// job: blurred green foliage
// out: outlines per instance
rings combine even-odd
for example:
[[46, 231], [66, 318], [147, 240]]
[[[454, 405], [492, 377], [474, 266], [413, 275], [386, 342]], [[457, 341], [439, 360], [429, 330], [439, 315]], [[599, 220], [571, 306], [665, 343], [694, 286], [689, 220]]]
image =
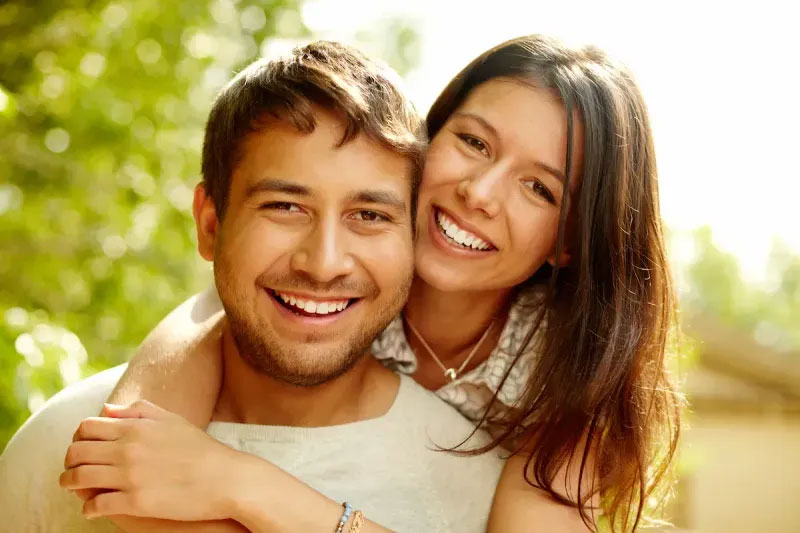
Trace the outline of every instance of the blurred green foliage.
[[760, 345], [782, 352], [800, 352], [800, 261], [800, 257], [778, 241], [774, 243], [769, 256], [765, 282], [757, 284], [748, 283], [743, 280], [738, 263], [735, 257], [716, 248], [713, 243], [711, 228], [703, 227], [693, 233], [694, 258], [686, 268], [685, 285], [681, 287], [681, 305], [686, 311], [711, 315], [729, 326], [752, 335]]
[[[209, 267], [196, 255], [191, 214], [192, 189], [200, 179], [200, 153], [204, 123], [214, 95], [236, 71], [261, 55], [271, 55], [309, 37], [298, 0], [69, 1], [0, 2], [0, 314], [0, 450], [33, 410], [61, 388], [96, 371], [126, 361], [143, 337], [173, 306], [210, 282]], [[401, 21], [390, 21], [363, 37], [367, 50], [378, 48], [401, 74], [413, 66], [417, 53], [413, 31]]]

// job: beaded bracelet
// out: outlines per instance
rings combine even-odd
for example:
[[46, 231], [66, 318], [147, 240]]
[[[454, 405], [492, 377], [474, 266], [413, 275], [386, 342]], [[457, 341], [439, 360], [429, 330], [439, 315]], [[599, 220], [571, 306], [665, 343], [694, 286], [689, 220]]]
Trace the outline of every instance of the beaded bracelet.
[[348, 533], [359, 533], [364, 521], [364, 517], [361, 511], [357, 510], [354, 514], [353, 522], [349, 528]]
[[343, 501], [342, 505], [344, 509], [343, 513], [335, 530], [335, 533], [342, 533], [344, 528], [345, 523], [347, 522], [353, 510], [349, 503]]

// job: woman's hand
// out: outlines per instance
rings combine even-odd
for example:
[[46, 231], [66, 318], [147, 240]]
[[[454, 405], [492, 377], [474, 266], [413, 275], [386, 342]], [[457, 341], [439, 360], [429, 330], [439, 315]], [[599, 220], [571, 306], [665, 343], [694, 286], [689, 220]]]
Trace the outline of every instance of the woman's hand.
[[[179, 416], [142, 400], [127, 407], [107, 405], [103, 417], [87, 418], [81, 423], [67, 452], [64, 472], [60, 478], [61, 486], [74, 492], [85, 501], [83, 512], [89, 518], [106, 516], [126, 531], [206, 531], [223, 526], [234, 532], [240, 525], [255, 531], [322, 530], [335, 525], [342, 511], [341, 506], [266, 460], [225, 446]], [[382, 533], [388, 530], [366, 520], [361, 533]], [[132, 516], [181, 522], [145, 521]], [[207, 521], [230, 519], [226, 522]]]
[[64, 472], [60, 478], [61, 487], [75, 491], [89, 491], [80, 493], [86, 500], [83, 511], [86, 517], [125, 515], [187, 521], [215, 520], [233, 517], [235, 499], [241, 486], [236, 477], [249, 455], [225, 446], [182, 418], [145, 401], [139, 401], [127, 407], [107, 405], [104, 414], [111, 418], [99, 417], [87, 418], [81, 423], [67, 452]]

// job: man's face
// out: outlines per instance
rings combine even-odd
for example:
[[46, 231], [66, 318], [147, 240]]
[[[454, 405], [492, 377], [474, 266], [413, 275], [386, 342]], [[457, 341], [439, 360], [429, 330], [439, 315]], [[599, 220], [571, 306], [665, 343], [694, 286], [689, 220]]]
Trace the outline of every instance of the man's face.
[[305, 135], [283, 121], [273, 120], [243, 141], [240, 159], [232, 175], [228, 205], [222, 222], [217, 219], [211, 199], [199, 185], [194, 200], [201, 255], [214, 262], [216, 285], [241, 355], [256, 369], [288, 383], [307, 386], [323, 383], [347, 371], [368, 349], [371, 341], [403, 307], [413, 273], [412, 231], [410, 217], [410, 164], [406, 159], [362, 135], [339, 147], [345, 126], [336, 114], [315, 108], [316, 129]]

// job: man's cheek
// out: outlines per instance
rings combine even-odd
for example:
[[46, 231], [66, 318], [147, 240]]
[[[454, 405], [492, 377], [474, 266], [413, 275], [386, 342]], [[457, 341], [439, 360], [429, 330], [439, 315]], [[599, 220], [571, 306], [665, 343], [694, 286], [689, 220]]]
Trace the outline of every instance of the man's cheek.
[[379, 246], [373, 246], [370, 250], [370, 254], [365, 265], [373, 278], [382, 291], [395, 290], [406, 282], [413, 275], [413, 248], [409, 241], [397, 240]]

